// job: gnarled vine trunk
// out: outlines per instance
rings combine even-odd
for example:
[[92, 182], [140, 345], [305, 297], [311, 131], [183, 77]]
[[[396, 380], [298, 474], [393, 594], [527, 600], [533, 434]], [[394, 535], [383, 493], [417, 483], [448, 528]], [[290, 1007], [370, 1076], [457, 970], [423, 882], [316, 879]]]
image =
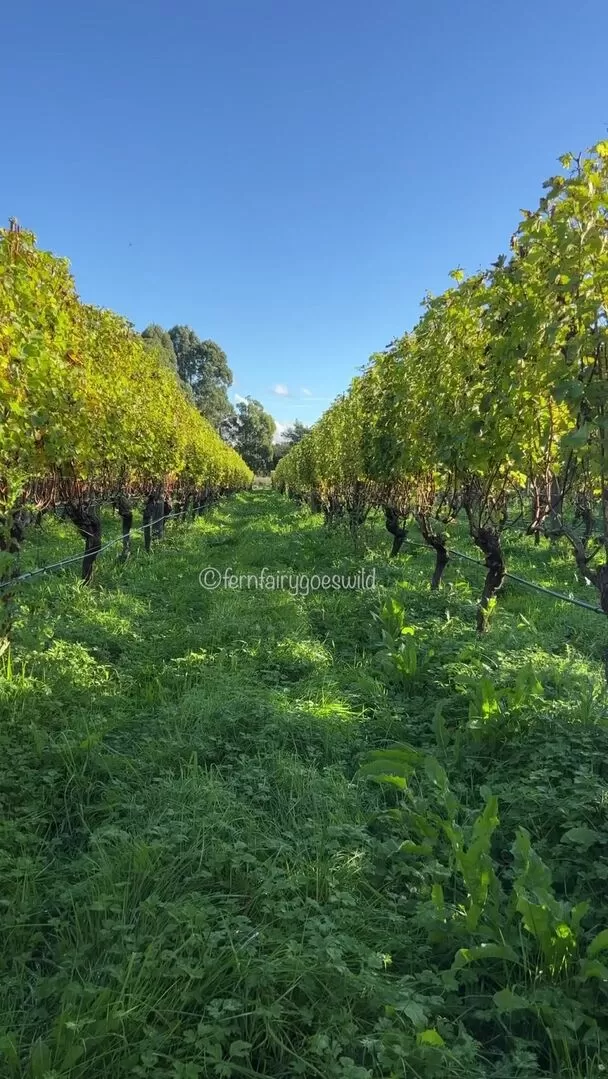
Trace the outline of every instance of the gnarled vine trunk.
[[323, 507], [320, 496], [317, 491], [313, 490], [310, 493], [310, 508], [312, 513], [319, 513], [323, 511]]
[[343, 517], [345, 508], [343, 503], [335, 495], [330, 494], [323, 504], [323, 511], [326, 525], [330, 527], [338, 520]]
[[390, 557], [392, 558], [397, 556], [407, 536], [407, 530], [405, 526], [405, 520], [394, 506], [384, 505], [385, 524], [387, 530], [393, 537], [393, 541], [390, 553]]
[[122, 561], [126, 561], [129, 557], [131, 552], [131, 530], [133, 522], [133, 513], [132, 506], [128, 498], [124, 495], [119, 495], [115, 502], [116, 507], [121, 518], [122, 526], [122, 552], [121, 557]]
[[172, 515], [172, 504], [165, 498], [162, 502], [162, 510], [160, 518], [154, 523], [156, 524], [152, 527], [157, 529], [154, 535], [161, 539], [164, 533], [166, 519]]
[[152, 538], [157, 539], [162, 537], [163, 532], [165, 500], [161, 494], [157, 492], [151, 492], [146, 501], [143, 512], [143, 524], [144, 544], [146, 552], [150, 551]]
[[426, 514], [417, 514], [416, 519], [425, 543], [435, 550], [436, 557], [435, 566], [430, 585], [431, 590], [438, 590], [441, 583], [444, 571], [449, 561], [449, 557], [446, 544], [446, 538], [443, 533], [435, 532]]
[[355, 536], [359, 528], [365, 523], [369, 510], [367, 503], [366, 490], [365, 485], [360, 481], [356, 481], [354, 485], [351, 493], [347, 500], [347, 506], [346, 506], [351, 533]]
[[94, 565], [101, 547], [102, 523], [98, 506], [92, 503], [82, 502], [67, 502], [66, 507], [66, 514], [75, 526], [84, 541], [85, 545], [81, 576], [83, 583], [89, 583], [91, 579]]
[[474, 542], [484, 554], [487, 572], [477, 612], [477, 631], [481, 634], [487, 630], [489, 609], [491, 600], [496, 596], [504, 581], [506, 571], [499, 533], [491, 527], [481, 527], [472, 531], [472, 537]]

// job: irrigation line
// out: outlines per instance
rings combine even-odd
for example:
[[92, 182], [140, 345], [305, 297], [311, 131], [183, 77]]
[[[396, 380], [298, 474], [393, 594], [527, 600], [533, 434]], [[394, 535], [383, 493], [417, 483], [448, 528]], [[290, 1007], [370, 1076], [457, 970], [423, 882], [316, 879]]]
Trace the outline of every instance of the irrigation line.
[[[511, 573], [506, 572], [505, 577], [533, 590], [571, 604], [605, 616], [605, 612], [599, 607], [578, 599], [541, 586]], [[44, 566], [4, 582], [0, 582], [0, 591], [19, 583], [67, 565], [82, 561], [84, 554], [78, 554], [55, 563]], [[178, 510], [147, 524], [132, 528], [130, 532], [139, 532], [170, 519], [182, 517], [182, 512]], [[465, 560], [485, 570], [485, 564], [469, 555], [451, 548], [446, 548], [448, 554]], [[104, 544], [96, 553], [96, 557], [111, 547], [123, 542], [123, 537], [121, 536]], [[429, 551], [429, 545], [405, 538], [405, 543]]]
[[[81, 562], [85, 556], [85, 552], [69, 557], [58, 562], [44, 566], [20, 575], [0, 583], [0, 591], [37, 576], [76, 562]], [[140, 532], [173, 518], [182, 517], [182, 511], [177, 511], [156, 519], [145, 525], [131, 527], [130, 532]], [[122, 535], [107, 542], [95, 552], [96, 558], [106, 550], [124, 541]]]
[[[527, 580], [507, 571], [504, 576], [527, 587], [560, 600], [583, 608], [605, 616], [603, 609], [599, 607], [573, 597], [569, 596]], [[466, 554], [451, 548], [446, 548], [448, 554], [458, 557], [484, 569], [486, 568], [485, 563]], [[405, 542], [412, 546], [423, 548], [428, 551], [430, 547], [426, 544], [406, 539]]]

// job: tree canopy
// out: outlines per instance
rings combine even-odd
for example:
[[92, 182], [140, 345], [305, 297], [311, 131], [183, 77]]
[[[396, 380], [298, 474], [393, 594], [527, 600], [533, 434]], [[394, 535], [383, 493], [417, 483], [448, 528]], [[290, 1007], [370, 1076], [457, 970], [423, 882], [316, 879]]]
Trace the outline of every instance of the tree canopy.
[[141, 335], [147, 346], [157, 350], [167, 365], [177, 372], [189, 398], [215, 430], [219, 430], [223, 421], [234, 416], [234, 410], [228, 398], [227, 391], [232, 384], [233, 378], [226, 354], [214, 340], [201, 340], [191, 327], [178, 324], [167, 330], [158, 324], [152, 323], [145, 328]]
[[141, 335], [148, 346], [158, 349], [166, 363], [175, 370], [177, 369], [177, 362], [172, 340], [168, 332], [162, 326], [153, 323], [149, 325], [143, 330]]
[[226, 438], [254, 472], [262, 475], [270, 473], [273, 461], [273, 439], [276, 427], [273, 417], [265, 411], [261, 403], [249, 396], [245, 401], [239, 401], [233, 419], [226, 424]]
[[297, 418], [292, 426], [286, 428], [280, 440], [273, 446], [273, 464], [276, 465], [289, 451], [294, 446], [301, 441], [304, 437], [309, 432], [310, 428]]
[[169, 330], [168, 334], [175, 354], [178, 373], [183, 382], [191, 389], [196, 406], [214, 428], [218, 429], [221, 422], [233, 414], [234, 410], [228, 399], [227, 391], [233, 380], [232, 372], [229, 366], [226, 354], [217, 343], [211, 340], [201, 340], [189, 326], [176, 325]]

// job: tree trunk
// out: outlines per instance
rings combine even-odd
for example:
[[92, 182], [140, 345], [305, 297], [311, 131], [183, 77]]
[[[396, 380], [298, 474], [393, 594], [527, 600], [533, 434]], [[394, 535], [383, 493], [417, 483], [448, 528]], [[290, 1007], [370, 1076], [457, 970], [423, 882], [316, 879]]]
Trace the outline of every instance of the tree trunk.
[[152, 511], [152, 537], [155, 539], [162, 539], [164, 532], [164, 526], [165, 508], [168, 504], [163, 497], [159, 497], [154, 500]]
[[369, 509], [366, 503], [366, 494], [365, 485], [360, 481], [355, 482], [352, 495], [347, 501], [347, 510], [350, 530], [354, 536], [358, 530], [365, 522]]
[[101, 538], [102, 526], [99, 508], [92, 504], [82, 503], [67, 503], [66, 507], [67, 515], [76, 527], [84, 541], [85, 545], [81, 576], [84, 583], [89, 583], [91, 579], [94, 565], [101, 547]]
[[573, 519], [575, 524], [580, 523], [583, 525], [583, 542], [586, 544], [592, 536], [594, 528], [594, 520], [591, 502], [589, 498], [584, 494], [579, 493], [576, 499], [574, 517]]
[[436, 562], [430, 585], [431, 590], [438, 590], [441, 583], [444, 571], [449, 561], [449, 558], [445, 544], [445, 538], [441, 535], [433, 537], [429, 544], [435, 549], [436, 555]]
[[323, 507], [323, 511], [325, 519], [325, 524], [332, 527], [337, 520], [343, 517], [344, 513], [344, 504], [334, 495], [330, 495]]
[[165, 526], [167, 518], [172, 518], [173, 510], [172, 504], [165, 498], [161, 500], [161, 505], [162, 509], [160, 519], [156, 521], [159, 528], [158, 535], [161, 539], [164, 534]]
[[473, 535], [473, 541], [484, 553], [487, 572], [477, 614], [477, 631], [481, 634], [487, 630], [490, 601], [494, 598], [503, 583], [506, 571], [499, 533], [495, 529], [481, 527]]
[[199, 492], [196, 500], [195, 511], [195, 516], [202, 516], [207, 506], [213, 502], [213, 491], [207, 487]]
[[157, 493], [151, 493], [148, 497], [145, 505], [143, 514], [144, 534], [144, 540], [145, 550], [149, 553], [152, 539], [161, 539], [163, 534], [165, 502], [164, 498]]
[[131, 530], [133, 522], [133, 513], [131, 503], [124, 495], [120, 495], [116, 500], [116, 507], [121, 518], [122, 524], [122, 549], [121, 560], [126, 561], [129, 557], [131, 553]]
[[387, 505], [384, 506], [385, 522], [386, 529], [393, 537], [393, 541], [389, 557], [393, 558], [397, 556], [407, 535], [407, 530], [405, 526], [405, 520], [402, 521], [401, 516], [395, 507]]
[[553, 477], [551, 482], [550, 497], [550, 511], [548, 519], [545, 525], [545, 534], [553, 544], [556, 542], [561, 533], [560, 516], [562, 516], [562, 494], [559, 482], [557, 478]]
[[143, 527], [144, 545], [146, 553], [150, 553], [151, 543], [151, 532], [152, 510], [154, 503], [154, 495], [149, 495], [146, 501], [143, 512]]
[[426, 514], [418, 514], [416, 519], [422, 535], [426, 543], [435, 550], [436, 559], [435, 566], [430, 585], [431, 590], [438, 590], [441, 583], [444, 571], [449, 561], [449, 556], [447, 550], [445, 535], [434, 531]]
[[608, 563], [604, 563], [595, 573], [595, 580], [594, 582], [599, 592], [600, 604], [604, 613], [608, 614]]

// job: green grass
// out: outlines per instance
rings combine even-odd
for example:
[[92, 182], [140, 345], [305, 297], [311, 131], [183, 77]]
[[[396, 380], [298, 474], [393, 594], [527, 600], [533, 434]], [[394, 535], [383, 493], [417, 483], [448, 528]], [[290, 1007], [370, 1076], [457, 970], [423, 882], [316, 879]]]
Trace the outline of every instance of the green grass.
[[[0, 677], [2, 978], [0, 994], [0, 1076], [15, 1079], [184, 1079], [255, 1076], [345, 1079], [603, 1076], [608, 1065], [608, 950], [584, 965], [587, 945], [608, 923], [608, 729], [601, 659], [608, 631], [601, 617], [508, 583], [485, 639], [475, 638], [473, 613], [483, 574], [475, 566], [451, 562], [442, 591], [429, 593], [432, 556], [418, 549], [387, 562], [388, 536], [375, 520], [365, 526], [356, 551], [348, 534], [325, 531], [319, 518], [270, 491], [234, 496], [189, 527], [173, 524], [148, 558], [136, 537], [132, 559], [121, 567], [112, 549], [101, 556], [92, 588], [79, 585], [76, 568], [25, 584], [12, 647]], [[376, 570], [377, 591], [324, 591], [304, 596], [281, 591], [201, 590], [197, 574], [208, 565], [237, 572], [352, 573], [361, 565]], [[565, 549], [514, 534], [507, 542], [510, 569], [543, 584], [596, 601], [577, 583]], [[370, 750], [405, 742], [421, 753], [405, 789], [371, 781], [360, 769]], [[24, 569], [78, 551], [80, 542], [69, 525], [49, 519], [27, 539]], [[559, 927], [579, 900], [589, 902], [567, 956], [555, 953], [562, 932], [532, 932], [515, 906], [519, 889]], [[465, 850], [490, 791], [498, 797], [498, 825], [487, 828], [466, 882], [454, 835], [462, 833]], [[457, 950], [501, 938], [518, 959], [481, 958], [449, 974]], [[550, 886], [536, 863], [524, 871], [511, 848], [522, 825], [553, 878]], [[477, 923], [470, 913], [471, 872], [494, 882]], [[459, 526], [451, 544], [471, 553]], [[118, 533], [117, 519], [108, 519], [107, 536]]]

